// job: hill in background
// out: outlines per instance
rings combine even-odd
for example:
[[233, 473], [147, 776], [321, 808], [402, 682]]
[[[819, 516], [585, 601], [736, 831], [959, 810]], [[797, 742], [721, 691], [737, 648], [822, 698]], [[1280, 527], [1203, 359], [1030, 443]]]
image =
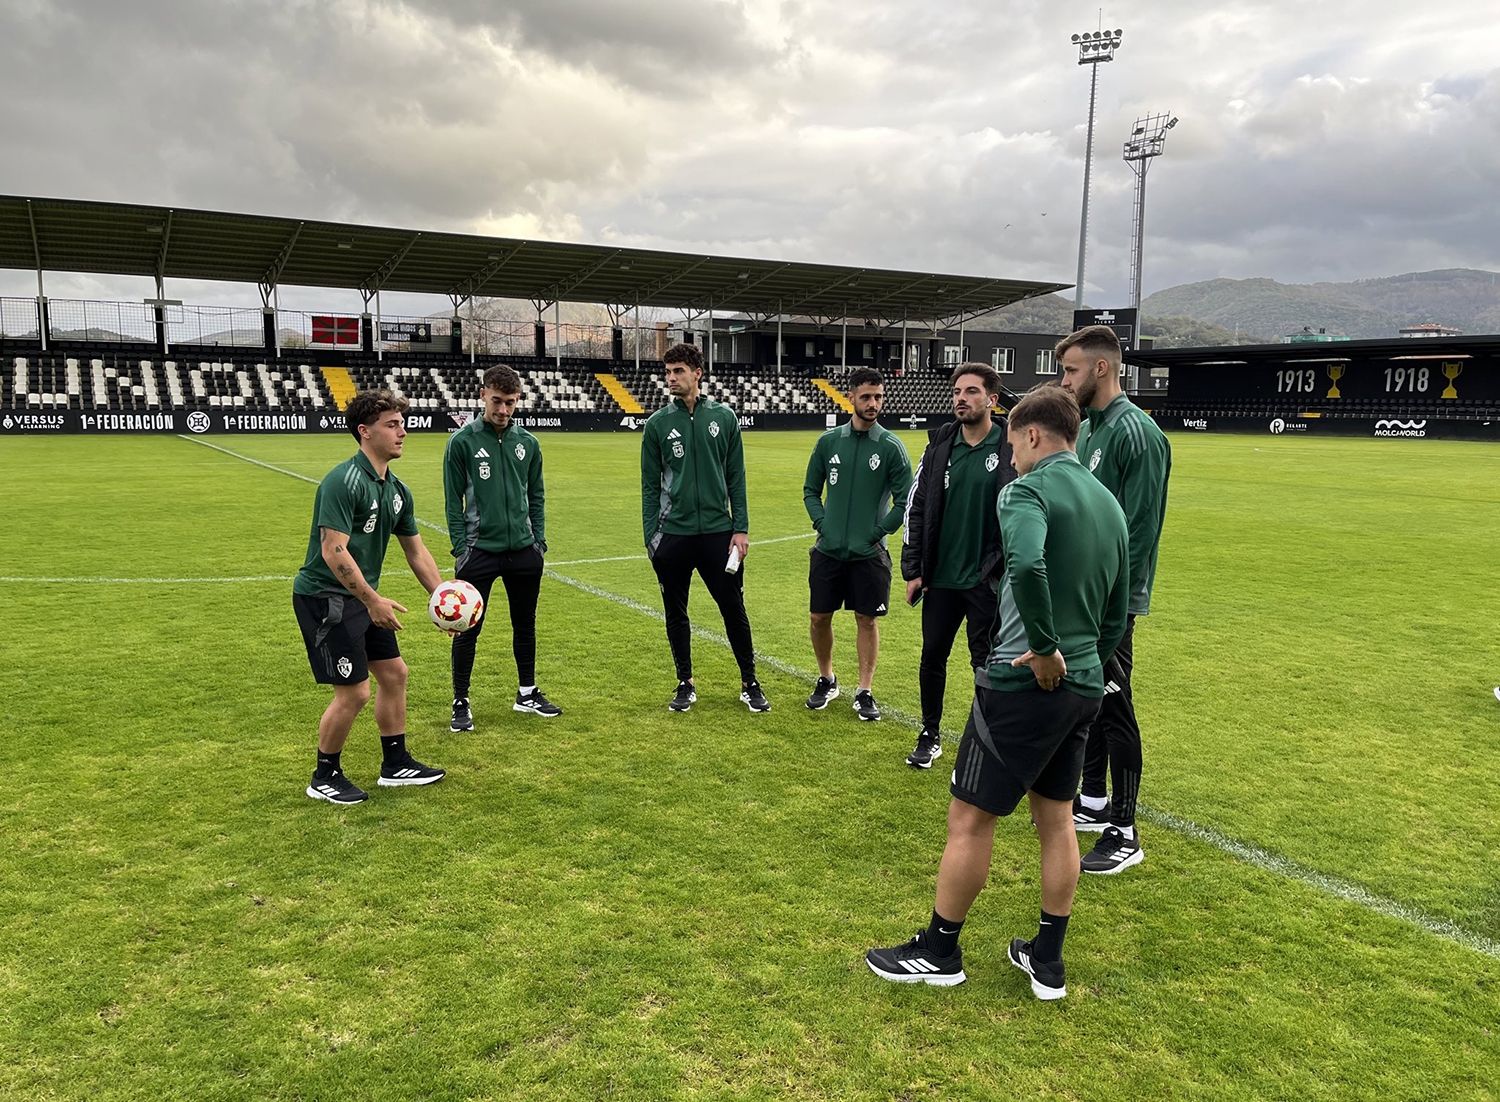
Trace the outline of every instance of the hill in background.
[[[1401, 327], [1432, 322], [1473, 334], [1500, 332], [1500, 274], [1474, 269], [1445, 269], [1348, 283], [1284, 284], [1268, 278], [1212, 280], [1174, 286], [1150, 295], [1142, 303], [1143, 331], [1166, 347], [1272, 342], [1306, 327], [1352, 338], [1396, 337]], [[1072, 299], [1049, 294], [1007, 307], [971, 324], [977, 329], [1041, 333], [1067, 333], [1072, 327]]]

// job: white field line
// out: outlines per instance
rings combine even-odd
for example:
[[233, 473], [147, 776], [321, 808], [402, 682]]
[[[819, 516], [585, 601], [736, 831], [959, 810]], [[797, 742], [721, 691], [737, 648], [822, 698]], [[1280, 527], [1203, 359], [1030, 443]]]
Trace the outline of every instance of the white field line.
[[[1238, 860], [1306, 886], [1330, 896], [1411, 925], [1440, 938], [1500, 961], [1500, 943], [1445, 920], [1437, 919], [1407, 905], [1376, 894], [1356, 884], [1315, 870], [1181, 817], [1138, 804], [1138, 816], [1181, 835], [1209, 845]], [[550, 568], [544, 572], [557, 581], [659, 621], [665, 621], [664, 614], [652, 606], [566, 576]], [[814, 675], [771, 655], [756, 650], [757, 661], [797, 679], [812, 682]], [[197, 438], [182, 437], [266, 469], [311, 482], [318, 480], [227, 450]], [[920, 730], [920, 718], [891, 707], [883, 711], [898, 723]], [[730, 644], [724, 635], [696, 626], [691, 631], [700, 638], [728, 648]], [[438, 531], [446, 530], [419, 518], [419, 523]], [[808, 538], [799, 536], [782, 539]]]
[[[643, 554], [622, 556], [561, 561], [547, 563], [552, 567], [574, 566], [578, 565], [634, 561], [648, 561], [647, 556]], [[761, 540], [750, 540], [750, 546], [760, 546], [814, 538], [818, 533], [811, 532]]]
[[294, 575], [259, 575], [261, 576], [205, 577], [23, 577], [0, 576], [0, 583], [53, 584], [178, 584], [281, 582], [294, 580]]

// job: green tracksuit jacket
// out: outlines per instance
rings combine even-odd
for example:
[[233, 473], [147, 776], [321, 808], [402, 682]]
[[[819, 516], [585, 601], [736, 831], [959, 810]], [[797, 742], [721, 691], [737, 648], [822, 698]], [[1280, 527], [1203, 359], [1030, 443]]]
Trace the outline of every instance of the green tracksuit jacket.
[[1012, 691], [1036, 688], [1036, 679], [1029, 666], [1012, 667], [1011, 661], [1029, 651], [1042, 656], [1060, 650], [1068, 668], [1061, 685], [1081, 695], [1098, 698], [1104, 695], [1103, 664], [1122, 640], [1127, 621], [1129, 545], [1125, 518], [1119, 505], [1100, 482], [1086, 472], [1073, 452], [1063, 450], [1044, 457], [1028, 473], [1001, 489], [997, 507], [1006, 564], [999, 591], [998, 624], [986, 666], [975, 672], [980, 687]]
[[870, 559], [880, 555], [886, 536], [894, 533], [902, 524], [905, 503], [913, 478], [908, 454], [897, 436], [876, 423], [866, 432], [855, 431], [850, 422], [820, 435], [809, 462], [804, 481], [804, 505], [819, 536], [815, 546], [821, 553], [838, 560]]
[[749, 533], [743, 446], [737, 416], [729, 407], [700, 395], [691, 414], [679, 398], [650, 416], [643, 431], [641, 465], [643, 531], [646, 544], [653, 549], [663, 534], [688, 535], [728, 531]]
[[453, 555], [458, 558], [475, 548], [498, 554], [536, 546], [545, 552], [544, 491], [541, 448], [536, 437], [512, 421], [501, 434], [483, 419], [476, 419], [450, 436], [444, 458], [445, 511]]
[[1171, 463], [1170, 443], [1151, 417], [1121, 393], [1102, 410], [1089, 409], [1080, 430], [1076, 451], [1081, 461], [1115, 497], [1127, 517], [1130, 543], [1130, 614], [1148, 615], [1158, 556], [1159, 541], [1164, 520]]

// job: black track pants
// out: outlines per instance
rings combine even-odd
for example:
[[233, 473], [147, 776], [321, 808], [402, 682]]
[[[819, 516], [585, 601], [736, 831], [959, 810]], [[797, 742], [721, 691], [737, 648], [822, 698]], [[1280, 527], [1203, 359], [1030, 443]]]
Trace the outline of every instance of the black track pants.
[[1113, 658], [1105, 667], [1106, 692], [1099, 716], [1090, 730], [1083, 770], [1082, 793], [1093, 798], [1106, 795], [1106, 774], [1112, 778], [1110, 823], [1120, 826], [1134, 825], [1143, 763], [1142, 740], [1134, 709], [1131, 682], [1133, 667], [1133, 629], [1135, 617], [1129, 616], [1124, 636]]
[[485, 600], [485, 613], [476, 627], [454, 637], [452, 649], [453, 690], [455, 699], [468, 698], [478, 639], [490, 617], [490, 597], [496, 579], [503, 580], [510, 615], [513, 651], [518, 673], [518, 685], [535, 685], [536, 617], [543, 563], [542, 553], [535, 547], [499, 554], [477, 550], [469, 551], [458, 563], [455, 577], [473, 584]]
[[977, 668], [985, 665], [997, 606], [997, 595], [987, 586], [982, 584], [965, 590], [928, 588], [922, 600], [922, 648], [919, 667], [919, 685], [923, 727], [938, 732], [943, 712], [949, 659], [959, 626], [967, 620], [967, 637], [972, 667]]
[[691, 626], [688, 614], [689, 591], [692, 575], [696, 571], [719, 609], [743, 682], [755, 679], [755, 663], [751, 630], [743, 599], [744, 565], [734, 575], [725, 571], [732, 535], [731, 531], [696, 535], [662, 535], [650, 558], [663, 596], [667, 635], [678, 679], [683, 682], [693, 676], [691, 649]]

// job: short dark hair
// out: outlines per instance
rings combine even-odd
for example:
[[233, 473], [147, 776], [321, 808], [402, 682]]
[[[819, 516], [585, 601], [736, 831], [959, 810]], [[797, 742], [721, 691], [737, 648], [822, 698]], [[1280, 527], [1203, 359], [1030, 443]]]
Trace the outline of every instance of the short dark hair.
[[1055, 357], [1060, 362], [1065, 352], [1076, 347], [1091, 359], [1105, 359], [1118, 369], [1122, 359], [1121, 345], [1118, 336], [1111, 327], [1103, 325], [1091, 325], [1078, 330], [1059, 341], [1055, 347]]
[[883, 376], [879, 370], [869, 367], [860, 367], [851, 372], [848, 382], [848, 386], [850, 393], [861, 386], [870, 385], [883, 386]]
[[1081, 414], [1076, 400], [1071, 392], [1059, 386], [1043, 383], [1032, 387], [1010, 411], [1008, 422], [1010, 430], [1020, 430], [1034, 425], [1062, 439], [1070, 445], [1076, 443], [1081, 423]]
[[981, 378], [986, 392], [997, 397], [1000, 396], [1002, 383], [999, 372], [990, 365], [978, 362], [966, 362], [958, 365], [951, 374], [949, 381], [950, 387], [963, 375], [976, 375]]
[[703, 372], [705, 368], [703, 353], [695, 346], [684, 343], [678, 343], [668, 348], [663, 356], [663, 364], [684, 363], [691, 369]]
[[502, 364], [490, 367], [485, 371], [482, 382], [482, 389], [497, 390], [504, 394], [522, 394], [522, 387], [519, 375], [513, 368], [507, 365]]
[[360, 392], [349, 403], [345, 409], [346, 427], [358, 442], [362, 439], [358, 431], [358, 426], [373, 424], [383, 413], [393, 410], [400, 412], [404, 417], [410, 406], [405, 396], [388, 389], [374, 389]]

